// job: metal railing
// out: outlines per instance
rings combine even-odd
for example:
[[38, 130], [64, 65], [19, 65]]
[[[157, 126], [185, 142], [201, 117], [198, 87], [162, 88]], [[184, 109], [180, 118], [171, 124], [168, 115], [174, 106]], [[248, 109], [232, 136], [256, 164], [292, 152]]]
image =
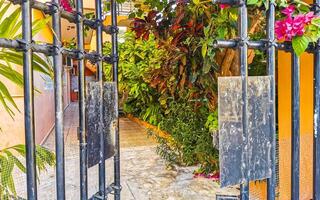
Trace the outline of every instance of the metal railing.
[[[277, 193], [277, 169], [276, 134], [276, 106], [276, 83], [275, 79], [276, 57], [276, 51], [281, 50], [291, 52], [292, 64], [292, 103], [291, 107], [292, 111], [292, 137], [291, 180], [291, 200], [298, 200], [300, 197], [300, 145], [300, 61], [298, 56], [294, 53], [291, 42], [277, 43], [275, 36], [275, 11], [276, 5], [274, 0], [269, 1], [267, 13], [267, 24], [266, 28], [267, 34], [267, 38], [259, 41], [250, 41], [248, 37], [248, 12], [245, 0], [214, 0], [214, 3], [220, 3], [227, 4], [238, 7], [238, 38], [231, 40], [218, 40], [215, 44], [215, 48], [234, 48], [239, 50], [240, 66], [241, 70], [242, 92], [242, 120], [244, 144], [246, 149], [248, 132], [248, 97], [247, 93], [248, 81], [248, 66], [247, 53], [248, 49], [258, 49], [267, 52], [267, 70], [270, 77], [270, 84], [271, 88], [270, 93], [270, 101], [272, 105], [270, 109], [270, 120], [272, 121], [270, 129], [273, 131], [272, 138], [271, 157], [272, 171], [271, 176], [267, 181], [267, 199], [272, 200], [276, 199]], [[309, 44], [306, 52], [314, 54], [314, 120], [313, 175], [313, 200], [320, 200], [320, 125], [320, 40], [315, 44]], [[244, 174], [245, 179], [241, 185], [240, 199], [249, 200], [249, 187], [248, 172], [247, 168], [248, 164], [248, 156], [244, 153], [245, 161], [241, 167]], [[316, 15], [320, 16], [320, 0], [315, 0], [312, 8]]]
[[[111, 7], [112, 25], [107, 26], [103, 25], [102, 16], [102, 0], [95, 0], [96, 8], [96, 19], [86, 19], [83, 14], [83, 0], [76, 0], [76, 11], [71, 13], [64, 11], [60, 6], [60, 0], [52, 0], [51, 2], [43, 3], [33, 0], [10, 0], [12, 3], [21, 5], [22, 11], [22, 39], [15, 40], [11, 40], [4, 38], [0, 38], [0, 47], [16, 49], [18, 51], [23, 51], [24, 102], [25, 129], [26, 147], [27, 189], [27, 199], [32, 200], [37, 200], [37, 189], [35, 147], [34, 103], [34, 94], [33, 77], [32, 60], [33, 52], [39, 52], [49, 56], [53, 56], [54, 78], [55, 108], [55, 125], [56, 147], [56, 198], [59, 200], [65, 199], [65, 172], [63, 112], [63, 84], [62, 75], [63, 71], [62, 56], [65, 55], [78, 60], [79, 62], [78, 70], [79, 74], [79, 119], [80, 151], [80, 194], [81, 200], [88, 200], [88, 187], [87, 174], [88, 174], [86, 133], [85, 114], [85, 66], [84, 59], [88, 59], [97, 65], [97, 76], [101, 86], [103, 85], [103, 67], [102, 62], [107, 62], [113, 64], [113, 81], [118, 82], [118, 55], [117, 36], [118, 32], [117, 23], [117, 5], [115, 0], [111, 0]], [[89, 199], [106, 199], [109, 193], [114, 192], [114, 196], [115, 200], [120, 200], [120, 190], [121, 192], [120, 177], [119, 122], [117, 115], [117, 126], [115, 132], [115, 144], [116, 152], [114, 158], [114, 183], [106, 187], [105, 176], [105, 167], [104, 134], [100, 133], [100, 153], [99, 176], [99, 192]], [[53, 44], [35, 44], [32, 39], [32, 8], [43, 11], [44, 13], [52, 15], [53, 39]], [[67, 49], [62, 46], [61, 37], [61, 18], [67, 19], [68, 21], [77, 25], [77, 49]], [[84, 51], [84, 25], [96, 30], [97, 38], [97, 47], [96, 52], [92, 53]], [[104, 31], [105, 32], [112, 35], [112, 51], [111, 55], [103, 55], [102, 50], [103, 41], [102, 37]], [[116, 112], [118, 116], [118, 104]]]

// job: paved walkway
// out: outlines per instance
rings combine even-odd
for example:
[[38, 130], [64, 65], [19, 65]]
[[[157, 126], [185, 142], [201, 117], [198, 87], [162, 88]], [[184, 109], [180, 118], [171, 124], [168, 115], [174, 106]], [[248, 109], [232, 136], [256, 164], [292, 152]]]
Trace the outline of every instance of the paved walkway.
[[[195, 168], [191, 167], [178, 168], [174, 170], [168, 170], [164, 161], [156, 153], [156, 142], [147, 136], [145, 129], [139, 125], [125, 118], [120, 118], [120, 125], [121, 149], [121, 164], [122, 200], [214, 200], [216, 194], [238, 194], [238, 190], [234, 189], [220, 189], [218, 184], [209, 180], [200, 178], [194, 179], [192, 173]], [[65, 143], [66, 177], [66, 196], [68, 200], [79, 200], [79, 146], [77, 138], [78, 116], [77, 104], [71, 104], [66, 111], [65, 116]], [[49, 169], [40, 175], [40, 183], [38, 187], [39, 200], [51, 200], [55, 199], [55, 169]], [[88, 170], [89, 195], [91, 195], [98, 191], [98, 167], [93, 167]], [[113, 175], [113, 159], [106, 160], [107, 179], [107, 183], [111, 184]], [[53, 132], [48, 138], [44, 145], [53, 151], [55, 140]], [[19, 195], [25, 196], [25, 187], [19, 187], [25, 184], [23, 178], [17, 183]]]

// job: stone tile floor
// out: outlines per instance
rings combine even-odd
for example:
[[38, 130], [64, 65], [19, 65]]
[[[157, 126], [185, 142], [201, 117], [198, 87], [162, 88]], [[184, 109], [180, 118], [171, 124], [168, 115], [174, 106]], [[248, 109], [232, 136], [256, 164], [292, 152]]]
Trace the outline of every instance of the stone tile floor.
[[[139, 125], [125, 118], [120, 118], [120, 125], [121, 147], [121, 180], [123, 189], [121, 199], [126, 200], [214, 200], [216, 194], [239, 194], [238, 190], [234, 188], [230, 188], [220, 189], [218, 183], [205, 179], [200, 178], [194, 179], [192, 173], [195, 167], [181, 167], [174, 170], [168, 170], [164, 160], [157, 155], [155, 150], [156, 142], [147, 136], [145, 129]], [[65, 113], [65, 124], [64, 128], [65, 134], [66, 187], [66, 198], [69, 200], [79, 200], [79, 147], [77, 138], [78, 116], [78, 111], [77, 104], [71, 104], [67, 109]], [[39, 175], [40, 183], [38, 187], [39, 200], [50, 200], [56, 199], [55, 194], [55, 170], [51, 168]], [[98, 189], [98, 167], [93, 167], [88, 170], [88, 187], [89, 195], [93, 195]], [[107, 183], [112, 183], [113, 171], [113, 159], [106, 160], [107, 179]], [[22, 196], [26, 196], [25, 185], [25, 180], [24, 176], [19, 176], [17, 183], [18, 193]], [[53, 132], [48, 138], [44, 145], [54, 151], [55, 138]], [[109, 199], [113, 199], [112, 194]]]

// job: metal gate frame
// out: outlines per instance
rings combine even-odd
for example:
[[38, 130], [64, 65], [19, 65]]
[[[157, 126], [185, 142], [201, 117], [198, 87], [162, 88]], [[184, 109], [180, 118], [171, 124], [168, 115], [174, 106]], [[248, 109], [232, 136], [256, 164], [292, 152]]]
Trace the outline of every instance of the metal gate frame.
[[[0, 47], [11, 48], [23, 52], [24, 101], [26, 153], [27, 183], [27, 196], [28, 200], [37, 200], [37, 194], [36, 164], [35, 155], [35, 136], [34, 113], [34, 92], [33, 79], [32, 58], [33, 52], [38, 52], [49, 56], [53, 56], [54, 78], [55, 108], [56, 164], [56, 198], [59, 200], [65, 199], [65, 179], [64, 134], [63, 122], [64, 118], [63, 113], [63, 84], [62, 77], [63, 71], [62, 60], [62, 56], [65, 55], [79, 61], [79, 119], [80, 151], [80, 194], [81, 200], [88, 200], [88, 187], [87, 174], [88, 174], [86, 133], [85, 122], [85, 108], [86, 104], [85, 99], [85, 68], [84, 59], [87, 59], [96, 64], [97, 68], [97, 75], [101, 88], [103, 84], [103, 66], [102, 62], [107, 62], [113, 65], [113, 81], [116, 82], [116, 112], [115, 145], [114, 168], [114, 183], [106, 187], [105, 159], [104, 158], [104, 134], [100, 133], [100, 153], [99, 176], [99, 192], [89, 199], [107, 199], [107, 194], [114, 192], [114, 200], [120, 200], [121, 185], [120, 182], [120, 157], [119, 134], [118, 105], [118, 42], [117, 36], [118, 32], [117, 21], [117, 5], [115, 0], [111, 0], [111, 12], [112, 24], [108, 26], [104, 25], [102, 19], [102, 0], [95, 0], [96, 8], [96, 19], [90, 20], [85, 18], [83, 14], [83, 0], [76, 0], [76, 12], [70, 13], [63, 10], [60, 6], [60, 0], [52, 0], [51, 2], [43, 3], [33, 0], [8, 0], [15, 4], [21, 5], [22, 13], [22, 39], [15, 40], [11, 40], [4, 38], [0, 38]], [[32, 39], [32, 8], [42, 11], [47, 14], [52, 15], [52, 25], [54, 32], [53, 44], [35, 44]], [[61, 41], [61, 18], [67, 19], [68, 21], [77, 25], [77, 49], [71, 50], [63, 47]], [[84, 51], [84, 25], [96, 30], [97, 40], [97, 47], [96, 52], [90, 53]], [[112, 51], [111, 55], [103, 55], [102, 50], [103, 41], [102, 36], [103, 32], [112, 35]]]
[[[112, 25], [104, 26], [102, 22], [101, 0], [96, 0], [96, 20], [86, 19], [83, 15], [83, 0], [77, 0], [76, 13], [70, 13], [63, 11], [60, 7], [59, 0], [53, 0], [47, 3], [42, 3], [32, 0], [9, 0], [15, 4], [20, 4], [22, 9], [22, 29], [23, 37], [19, 40], [10, 40], [0, 37], [0, 47], [11, 48], [23, 51], [23, 59], [25, 122], [27, 172], [28, 200], [37, 200], [36, 170], [35, 161], [34, 95], [32, 63], [32, 52], [38, 52], [53, 56], [54, 60], [55, 116], [56, 126], [55, 130], [56, 140], [56, 177], [57, 199], [61, 200], [65, 198], [64, 148], [63, 129], [62, 73], [62, 55], [66, 55], [75, 59], [79, 60], [79, 104], [80, 164], [81, 200], [88, 200], [87, 163], [85, 117], [85, 94], [84, 59], [88, 59], [98, 64], [97, 74], [102, 87], [103, 77], [102, 61], [113, 64], [113, 81], [118, 83], [118, 56], [117, 35], [118, 31], [117, 24], [117, 8], [115, 0], [111, 0], [111, 7]], [[247, 135], [247, 110], [248, 104], [247, 97], [248, 67], [247, 54], [248, 48], [266, 50], [268, 58], [267, 57], [268, 74], [271, 78], [271, 101], [273, 105], [270, 111], [270, 117], [273, 122], [271, 127], [273, 131], [271, 159], [272, 163], [272, 176], [268, 180], [268, 200], [274, 200], [276, 196], [276, 139], [275, 114], [276, 94], [275, 82], [276, 50], [290, 51], [292, 55], [292, 145], [291, 199], [299, 200], [300, 144], [300, 62], [299, 58], [293, 51], [291, 43], [277, 43], [274, 35], [275, 13], [275, 0], [270, 0], [267, 18], [267, 40], [251, 41], [248, 37], [248, 21], [246, 0], [217, 0], [214, 2], [239, 6], [239, 38], [235, 40], [218, 40], [215, 45], [218, 48], [239, 48], [241, 70], [243, 110], [242, 114], [244, 135]], [[314, 54], [314, 154], [313, 169], [314, 169], [313, 194], [315, 200], [320, 200], [320, 136], [320, 93], [320, 40], [314, 45], [309, 45], [307, 52]], [[115, 200], [120, 200], [120, 193], [121, 189], [120, 176], [119, 120], [117, 124], [115, 132], [116, 146], [116, 153], [114, 157], [114, 183], [106, 187], [105, 178], [105, 167], [104, 158], [99, 167], [99, 192], [90, 199], [106, 199], [107, 194], [114, 190]], [[52, 15], [52, 23], [55, 34], [53, 44], [40, 45], [33, 43], [31, 26], [32, 8], [40, 10]], [[77, 24], [77, 50], [63, 49], [61, 42], [61, 17]], [[97, 34], [97, 51], [93, 53], [84, 52], [84, 25], [96, 30]], [[112, 54], [107, 56], [102, 54], [102, 31], [112, 35]], [[246, 180], [241, 186], [241, 199], [245, 200], [249, 199], [249, 184]], [[320, 0], [315, 0], [313, 7], [316, 14], [320, 17]], [[103, 135], [101, 135], [100, 154], [104, 154], [103, 148], [104, 144]], [[246, 162], [243, 166], [244, 173], [249, 162], [245, 157]]]
[[[292, 168], [291, 173], [291, 200], [299, 200], [300, 178], [300, 87], [300, 58], [294, 53], [291, 42], [277, 43], [275, 36], [275, 13], [276, 5], [275, 0], [269, 0], [269, 8], [267, 12], [267, 24], [266, 29], [268, 38], [256, 41], [249, 40], [248, 31], [248, 13], [246, 0], [213, 0], [214, 3], [225, 4], [238, 7], [238, 38], [231, 40], [217, 40], [215, 44], [215, 48], [233, 48], [239, 50], [242, 88], [242, 113], [243, 139], [246, 148], [247, 144], [248, 126], [248, 121], [247, 117], [248, 111], [248, 98], [247, 94], [248, 80], [248, 62], [247, 55], [248, 49], [257, 49], [266, 51], [267, 55], [267, 62], [268, 74], [270, 77], [270, 101], [272, 105], [270, 110], [271, 130], [273, 131], [271, 153], [272, 175], [267, 181], [267, 200], [273, 200], [276, 198], [277, 178], [276, 170], [278, 165], [276, 160], [277, 156], [276, 149], [276, 86], [276, 82], [275, 78], [276, 72], [276, 50], [282, 50], [291, 53], [292, 63], [292, 103], [291, 107], [292, 113], [292, 139], [291, 164]], [[313, 171], [313, 200], [320, 200], [320, 109], [320, 40], [315, 44], [309, 44], [306, 52], [314, 54], [314, 118]], [[248, 167], [248, 156], [244, 154], [245, 163], [241, 167], [246, 179], [240, 188], [240, 198], [243, 200], [249, 200], [249, 185], [247, 165]], [[320, 0], [314, 0], [312, 7], [316, 15], [320, 17]]]

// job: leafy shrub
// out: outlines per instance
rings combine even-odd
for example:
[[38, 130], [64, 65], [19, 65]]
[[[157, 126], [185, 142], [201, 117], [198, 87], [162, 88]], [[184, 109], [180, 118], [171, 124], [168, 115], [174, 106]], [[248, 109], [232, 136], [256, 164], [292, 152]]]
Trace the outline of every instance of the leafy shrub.
[[[196, 110], [191, 103], [183, 102], [176, 102], [174, 101], [170, 103], [167, 111], [159, 125], [160, 129], [170, 133], [173, 140], [174, 141], [158, 139], [159, 144], [158, 151], [161, 156], [172, 163], [189, 166], [191, 165], [200, 164], [202, 169], [207, 173], [218, 170], [218, 151], [213, 148], [211, 133], [205, 125], [209, 116], [214, 116], [209, 114], [208, 108], [202, 107]], [[211, 120], [217, 122], [217, 117]]]
[[[186, 165], [190, 165], [201, 164], [201, 171], [208, 173], [217, 170], [218, 166], [217, 150], [213, 149], [211, 134], [210, 130], [217, 121], [216, 115], [209, 114], [208, 107], [202, 106], [207, 104], [196, 100], [190, 100], [182, 95], [178, 98], [173, 96], [169, 97], [160, 92], [154, 86], [154, 75], [158, 75], [159, 70], [163, 70], [162, 65], [167, 55], [166, 51], [157, 44], [155, 37], [150, 33], [148, 40], [136, 39], [135, 34], [131, 32], [127, 32], [124, 36], [124, 42], [119, 44], [119, 87], [121, 98], [121, 105], [124, 111], [152, 124], [159, 126], [160, 129], [169, 133], [173, 137], [169, 138], [162, 138], [154, 133], [159, 144], [157, 148], [158, 154], [171, 164]], [[111, 69], [110, 65], [105, 65], [105, 71], [106, 79], [110, 80]], [[111, 43], [105, 43], [104, 50], [104, 54], [111, 54]], [[156, 87], [167, 87], [166, 82], [160, 82]], [[171, 81], [175, 81], [173, 75]]]
[[[159, 48], [154, 36], [152, 36], [147, 40], [136, 39], [134, 33], [128, 31], [124, 36], [125, 42], [119, 44], [119, 87], [121, 98], [121, 105], [126, 113], [130, 113], [154, 125], [158, 123], [161, 117], [161, 107], [159, 101], [158, 101], [160, 94], [155, 91], [149, 84], [152, 70], [161, 68], [162, 58], [166, 53], [163, 49]], [[111, 73], [111, 69], [110, 65], [106, 65], [105, 68], [106, 79], [110, 81]], [[104, 46], [104, 54], [111, 54], [111, 45], [108, 41]]]

